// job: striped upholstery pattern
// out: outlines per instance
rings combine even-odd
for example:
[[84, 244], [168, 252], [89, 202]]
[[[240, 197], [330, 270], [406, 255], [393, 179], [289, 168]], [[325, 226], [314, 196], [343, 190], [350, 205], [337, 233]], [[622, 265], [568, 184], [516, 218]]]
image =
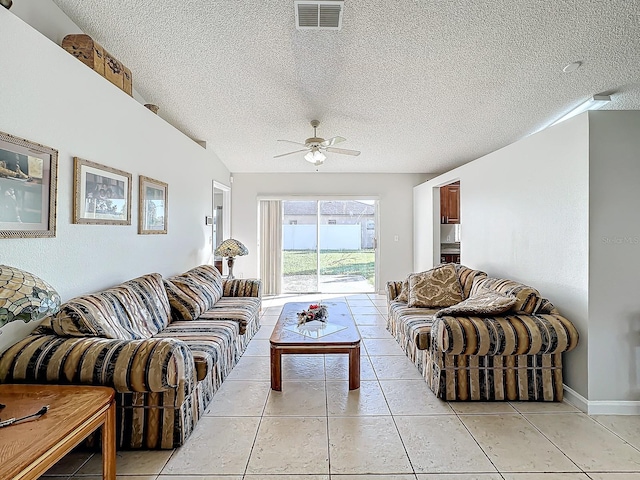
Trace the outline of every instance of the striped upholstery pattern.
[[[562, 353], [576, 348], [579, 337], [576, 328], [570, 321], [560, 315], [552, 303], [540, 296], [537, 290], [509, 280], [497, 279], [487, 282], [486, 274], [463, 267], [458, 270], [466, 297], [483, 288], [489, 288], [500, 293], [514, 295], [524, 309], [532, 309], [538, 313], [526, 314], [522, 311], [485, 318], [465, 316], [434, 318], [435, 309], [408, 308], [406, 303], [391, 300], [401, 289], [402, 282], [389, 282], [386, 289], [389, 302], [388, 329], [425, 378], [430, 387], [439, 398], [446, 400], [484, 400], [561, 401], [563, 397], [562, 374]], [[468, 278], [474, 278], [469, 286]]]
[[470, 293], [471, 297], [479, 293], [484, 289], [492, 290], [505, 295], [516, 297], [516, 303], [512, 309], [529, 314], [536, 313], [542, 304], [543, 300], [538, 290], [512, 280], [487, 277], [481, 278], [474, 282]]
[[223, 297], [253, 297], [262, 298], [262, 282], [258, 279], [228, 279], [223, 281]]
[[[260, 327], [261, 284], [259, 280], [233, 280], [217, 283], [217, 318], [169, 322], [171, 309], [162, 278], [159, 274], [150, 274], [98, 293], [78, 297], [65, 304], [59, 316], [44, 322], [29, 336], [0, 354], [0, 383], [48, 383], [106, 385], [116, 389], [117, 446], [121, 449], [169, 449], [181, 446], [189, 436], [217, 390], [246, 348], [249, 341]], [[209, 266], [203, 266], [189, 271], [202, 282], [210, 282], [220, 276]]]
[[173, 448], [182, 444], [191, 432], [200, 413], [192, 406], [199, 401], [192, 353], [184, 343], [174, 339], [116, 340], [93, 337], [79, 338], [67, 338], [51, 335], [31, 335], [12, 346], [0, 356], [0, 383], [47, 383], [104, 385], [117, 389], [117, 447], [122, 448]]
[[239, 358], [235, 343], [239, 329], [237, 322], [216, 320], [210, 321], [199, 319], [195, 321], [179, 321], [173, 322], [163, 331], [157, 334], [155, 338], [167, 338], [178, 339], [187, 345], [193, 356], [197, 372], [197, 377], [199, 381], [207, 379], [211, 382], [211, 391], [216, 391], [233, 367]]
[[57, 335], [76, 337], [94, 336], [115, 339], [126, 339], [131, 340], [149, 338], [166, 326], [168, 322], [168, 315], [166, 294], [160, 290], [161, 278], [160, 274], [149, 274], [101, 292], [81, 296], [72, 299], [62, 305], [60, 311], [51, 321], [51, 326]]
[[172, 319], [177, 320], [195, 320], [204, 312], [211, 308], [222, 297], [222, 279], [217, 269], [209, 265], [203, 265], [187, 271], [183, 274], [171, 277], [164, 282], [171, 307]]
[[573, 324], [564, 317], [557, 315], [508, 315], [490, 318], [470, 317], [455, 317], [447, 316], [436, 318], [432, 325], [433, 346], [445, 353], [456, 355], [528, 355], [560, 353], [574, 349], [578, 342], [578, 333]]
[[462, 289], [463, 299], [469, 298], [472, 286], [474, 281], [483, 277], [487, 277], [486, 273], [482, 271], [470, 269], [470, 268], [460, 264], [454, 264]]
[[237, 322], [239, 327], [239, 335], [245, 334], [249, 323], [258, 320], [261, 302], [261, 298], [251, 297], [222, 297], [213, 307], [200, 315], [199, 320], [229, 320]]
[[457, 356], [429, 350], [424, 358], [423, 373], [432, 391], [441, 399], [451, 401], [563, 401], [562, 363], [562, 353], [552, 354], [500, 356]]

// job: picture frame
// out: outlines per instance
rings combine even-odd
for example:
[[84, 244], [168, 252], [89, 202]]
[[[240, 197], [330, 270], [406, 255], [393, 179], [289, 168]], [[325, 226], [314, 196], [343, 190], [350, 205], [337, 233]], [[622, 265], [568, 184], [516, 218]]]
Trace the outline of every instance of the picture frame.
[[86, 160], [78, 157], [74, 157], [74, 193], [73, 224], [111, 225], [131, 225], [131, 189], [132, 175], [127, 172]]
[[57, 182], [58, 153], [56, 149], [5, 133], [0, 131], [0, 238], [31, 238], [56, 237]]
[[139, 175], [139, 197], [138, 220], [138, 233], [143, 235], [150, 234], [167, 234], [168, 206], [168, 184], [145, 176]]

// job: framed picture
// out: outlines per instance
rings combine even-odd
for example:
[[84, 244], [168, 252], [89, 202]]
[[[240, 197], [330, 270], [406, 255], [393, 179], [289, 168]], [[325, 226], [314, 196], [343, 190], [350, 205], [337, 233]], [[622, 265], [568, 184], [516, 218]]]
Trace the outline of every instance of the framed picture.
[[73, 223], [80, 224], [115, 225], [131, 225], [131, 188], [132, 174], [82, 159], [74, 156], [74, 200]]
[[57, 150], [33, 142], [0, 132], [0, 238], [18, 238], [55, 237], [56, 210], [57, 168], [58, 154]]
[[139, 178], [139, 199], [138, 234], [167, 234], [168, 205], [168, 184], [142, 175]]

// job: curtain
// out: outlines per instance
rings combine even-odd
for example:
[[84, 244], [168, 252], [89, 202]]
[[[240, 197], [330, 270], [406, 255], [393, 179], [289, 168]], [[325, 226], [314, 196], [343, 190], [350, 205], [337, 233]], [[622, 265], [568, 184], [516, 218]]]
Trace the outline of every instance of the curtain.
[[260, 200], [260, 207], [260, 277], [263, 283], [263, 295], [277, 295], [281, 293], [282, 283], [282, 202], [278, 200]]

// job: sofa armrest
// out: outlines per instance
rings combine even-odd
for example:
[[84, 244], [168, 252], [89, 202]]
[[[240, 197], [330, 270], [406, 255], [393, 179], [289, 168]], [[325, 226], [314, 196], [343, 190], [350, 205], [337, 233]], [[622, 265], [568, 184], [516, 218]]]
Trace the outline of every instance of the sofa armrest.
[[196, 382], [196, 374], [193, 356], [184, 342], [178, 340], [165, 338], [155, 338], [140, 340], [118, 340], [95, 337], [68, 338], [51, 335], [31, 335], [6, 350], [0, 357], [0, 383], [14, 382], [100, 385], [114, 387], [119, 393], [132, 392], [161, 392], [184, 386], [187, 393], [192, 390]]
[[387, 297], [387, 301], [389, 302], [395, 299], [400, 293], [402, 288], [403, 281], [390, 281], [385, 285], [387, 286], [386, 293]]
[[554, 354], [572, 350], [578, 343], [579, 335], [574, 325], [567, 319], [557, 314], [547, 314], [543, 315], [512, 315], [486, 318], [474, 317], [456, 317], [446, 316], [435, 318], [431, 331], [431, 348], [451, 355], [519, 355]]
[[233, 279], [229, 280], [223, 280], [223, 297], [253, 297], [262, 298], [262, 283], [260, 279]]

